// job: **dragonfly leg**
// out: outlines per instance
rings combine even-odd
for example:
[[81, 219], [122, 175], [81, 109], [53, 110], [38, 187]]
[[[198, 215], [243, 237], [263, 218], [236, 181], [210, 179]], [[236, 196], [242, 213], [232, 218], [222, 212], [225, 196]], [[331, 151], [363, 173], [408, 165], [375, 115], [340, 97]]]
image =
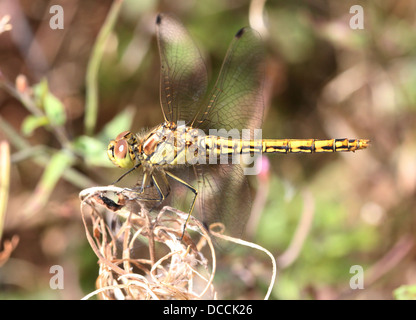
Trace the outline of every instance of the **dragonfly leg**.
[[114, 185], [120, 181], [126, 176], [136, 169], [142, 164], [140, 163], [139, 163], [134, 166], [134, 167], [130, 169], [119, 177], [117, 180], [112, 183], [112, 185]]
[[[167, 177], [164, 177], [165, 183], [168, 188], [167, 188], [166, 192], [163, 192], [157, 180], [153, 174], [149, 174], [151, 175], [145, 175], [138, 191], [132, 190], [130, 190], [136, 193], [136, 194], [141, 195], [144, 193], [146, 188], [150, 188], [154, 187], [158, 193], [159, 197], [157, 198], [148, 198], [140, 197], [140, 201], [156, 201], [160, 204], [161, 203], [167, 198], [170, 193], [171, 190], [166, 178]], [[151, 183], [147, 183], [149, 178], [151, 178]]]
[[191, 204], [190, 210], [189, 210], [187, 218], [183, 227], [183, 231], [180, 240], [182, 240], [184, 236], [187, 224], [193, 211], [198, 193], [197, 189], [192, 186], [183, 180], [169, 172], [166, 171], [165, 173], [171, 178], [178, 182], [186, 187], [194, 193], [194, 197]]
[[[166, 193], [164, 194], [159, 185], [157, 181], [153, 175], [152, 176], [152, 180], [155, 187], [158, 193], [159, 193], [160, 199], [158, 199], [158, 201], [163, 202], [170, 193], [171, 190], [169, 185], [167, 182], [168, 189]], [[166, 178], [165, 179], [166, 181]]]
[[[141, 201], [154, 201], [159, 202], [149, 210], [151, 210], [158, 205], [164, 201], [169, 195], [171, 190], [168, 182], [165, 176], [163, 176], [165, 185], [167, 186], [167, 190], [163, 191], [159, 183], [156, 178], [153, 174], [145, 173], [145, 174], [141, 183], [137, 183], [134, 188], [125, 188], [124, 190], [132, 193], [138, 195], [134, 199]], [[145, 189], [149, 188], [155, 188], [158, 194], [158, 198], [150, 197], [150, 194], [147, 198], [145, 194]]]

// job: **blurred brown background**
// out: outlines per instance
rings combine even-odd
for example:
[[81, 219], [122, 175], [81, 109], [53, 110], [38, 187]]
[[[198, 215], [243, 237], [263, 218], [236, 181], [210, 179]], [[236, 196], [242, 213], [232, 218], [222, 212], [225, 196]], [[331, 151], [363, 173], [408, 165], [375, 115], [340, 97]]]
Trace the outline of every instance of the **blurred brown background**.
[[[112, 1], [22, 1], [2, 0], [0, 4], [0, 19], [9, 14], [12, 29], [4, 28], [0, 34], [0, 121], [0, 139], [9, 141], [13, 161], [10, 168], [10, 187], [4, 219], [2, 242], [18, 235], [19, 244], [0, 267], [0, 299], [78, 299], [93, 290], [97, 271], [97, 260], [87, 243], [80, 215], [78, 191], [89, 186], [109, 184], [121, 174], [106, 158], [106, 142], [100, 132], [116, 115], [134, 113], [131, 131], [153, 126], [163, 121], [159, 103], [159, 59], [154, 34], [154, 22], [157, 12], [174, 12], [190, 32], [206, 59], [212, 80], [217, 75], [227, 48], [235, 32], [243, 26], [250, 25], [261, 33], [267, 49], [266, 108], [263, 138], [368, 138], [372, 141], [370, 149], [347, 154], [291, 155], [269, 157], [270, 169], [265, 176], [251, 179], [253, 191], [257, 191], [255, 213], [249, 224], [247, 237], [271, 251], [279, 262], [278, 277], [271, 299], [386, 299], [415, 297], [411, 285], [416, 283], [415, 260], [416, 118], [416, 1], [264, 1], [260, 0], [206, 1], [124, 1], [115, 25], [106, 43], [98, 74], [99, 105], [96, 128], [88, 141], [84, 125], [84, 108], [86, 104], [86, 72], [96, 39], [112, 5]], [[221, 296], [233, 299], [262, 299], [272, 271], [267, 257], [257, 252], [237, 250], [221, 257], [217, 279]], [[41, 126], [24, 134], [21, 127], [33, 112], [22, 104], [5, 86], [14, 86], [19, 74], [28, 77], [16, 92], [24, 92], [46, 77], [49, 90], [62, 104], [66, 115], [65, 124], [53, 127]], [[49, 162], [66, 140], [89, 149], [66, 158], [69, 164], [63, 168]], [[51, 291], [49, 267], [60, 264], [65, 270], [65, 289]], [[355, 265], [362, 266], [364, 271], [364, 290], [350, 290], [350, 267]], [[52, 5], [61, 5], [64, 11], [64, 28], [52, 30], [49, 25]], [[364, 29], [352, 29], [350, 7], [360, 4], [364, 11]]]

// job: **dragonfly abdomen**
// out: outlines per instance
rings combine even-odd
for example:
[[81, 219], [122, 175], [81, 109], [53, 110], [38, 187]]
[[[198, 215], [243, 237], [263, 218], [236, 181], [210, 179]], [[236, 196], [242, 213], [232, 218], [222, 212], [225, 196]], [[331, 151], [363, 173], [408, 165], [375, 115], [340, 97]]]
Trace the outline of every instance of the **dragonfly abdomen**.
[[263, 148], [262, 140], [247, 140], [226, 138], [214, 136], [209, 136], [204, 138], [204, 145], [206, 148], [206, 156], [211, 158], [214, 156], [228, 155], [245, 154], [261, 153]]
[[341, 139], [329, 139], [325, 140], [315, 139], [273, 139], [253, 140], [231, 139], [222, 138], [220, 137], [209, 136], [205, 138], [206, 154], [208, 156], [232, 155], [241, 154], [266, 153], [314, 153], [337, 152], [345, 152], [358, 150], [366, 148], [369, 144], [369, 140], [361, 139], [349, 139], [345, 138]]
[[369, 144], [369, 140], [361, 139], [351, 139], [344, 138], [340, 139], [328, 139], [324, 140], [316, 139], [267, 139], [262, 141], [262, 153], [315, 153], [338, 152], [345, 152], [354, 151], [366, 148]]

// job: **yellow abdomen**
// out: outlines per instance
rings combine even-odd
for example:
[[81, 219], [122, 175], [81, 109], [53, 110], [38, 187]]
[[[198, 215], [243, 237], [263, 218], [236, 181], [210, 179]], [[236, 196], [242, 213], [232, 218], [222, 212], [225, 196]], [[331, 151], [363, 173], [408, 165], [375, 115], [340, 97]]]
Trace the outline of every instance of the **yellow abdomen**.
[[354, 151], [366, 148], [369, 144], [369, 140], [363, 139], [349, 139], [345, 138], [341, 139], [329, 139], [325, 140], [315, 139], [274, 139], [252, 140], [248, 140], [230, 139], [212, 136], [204, 137], [207, 151], [207, 156], [213, 152], [217, 155], [222, 155], [258, 153], [312, 153], [335, 152], [343, 152]]
[[269, 139], [263, 140], [262, 144], [264, 153], [312, 153], [335, 152], [343, 152], [354, 151], [366, 148], [369, 144], [369, 140], [363, 139], [350, 139], [344, 138], [342, 139], [329, 139], [325, 140], [313, 139]]

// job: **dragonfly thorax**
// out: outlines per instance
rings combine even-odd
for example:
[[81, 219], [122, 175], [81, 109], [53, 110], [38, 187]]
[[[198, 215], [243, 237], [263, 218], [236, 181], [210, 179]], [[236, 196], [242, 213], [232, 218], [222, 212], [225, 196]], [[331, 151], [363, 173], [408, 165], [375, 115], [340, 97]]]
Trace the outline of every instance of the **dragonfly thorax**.
[[190, 128], [185, 126], [178, 126], [171, 122], [165, 122], [144, 135], [134, 134], [129, 131], [125, 131], [121, 133], [113, 140], [109, 144], [107, 152], [109, 158], [115, 165], [121, 168], [133, 168], [137, 162], [141, 164], [147, 169], [158, 165], [175, 164], [175, 160], [178, 154], [185, 146], [191, 144], [185, 140], [189, 138]]
[[197, 141], [197, 136], [191, 133], [196, 129], [182, 125], [177, 125], [171, 122], [165, 122], [150, 132], [139, 147], [139, 152], [140, 160], [144, 166], [153, 167], [171, 165], [176, 165], [182, 163], [179, 161], [184, 155], [186, 149]]

